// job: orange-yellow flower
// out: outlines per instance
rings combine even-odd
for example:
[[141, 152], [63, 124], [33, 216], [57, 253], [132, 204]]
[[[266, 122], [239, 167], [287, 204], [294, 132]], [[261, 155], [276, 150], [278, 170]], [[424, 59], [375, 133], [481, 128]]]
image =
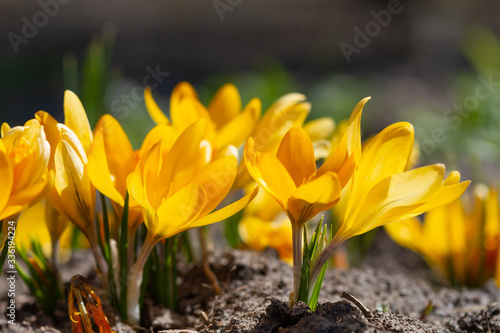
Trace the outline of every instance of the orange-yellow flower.
[[227, 84], [220, 88], [207, 108], [201, 104], [193, 87], [188, 82], [181, 82], [173, 90], [170, 101], [170, 121], [158, 106], [152, 97], [150, 89], [146, 87], [145, 94], [145, 98], [146, 106], [151, 117], [157, 124], [170, 125], [179, 133], [183, 132], [185, 129], [198, 120], [203, 119], [206, 121], [205, 133], [205, 139], [209, 141], [213, 147], [215, 151], [222, 151], [229, 146], [233, 146], [237, 147], [243, 144], [251, 133], [261, 113], [261, 103], [259, 99], [255, 98], [251, 100], [243, 110], [239, 93], [236, 87], [231, 84]]
[[500, 248], [500, 222], [498, 196], [497, 189], [493, 187], [489, 188], [483, 185], [476, 185], [471, 196], [453, 202], [446, 206], [436, 208], [428, 212], [423, 219], [423, 223], [417, 217], [384, 226], [389, 235], [399, 244], [422, 255], [431, 267], [453, 284], [473, 286], [477, 287], [483, 285], [489, 278], [496, 277], [498, 285], [500, 280], [499, 276], [498, 255]]
[[337, 148], [325, 161], [321, 167], [317, 170], [313, 144], [305, 131], [299, 127], [295, 127], [289, 130], [283, 138], [276, 153], [269, 151], [260, 152], [255, 150], [255, 143], [253, 138], [249, 139], [245, 146], [244, 156], [247, 169], [256, 182], [274, 198], [288, 216], [292, 226], [293, 248], [294, 283], [293, 301], [297, 301], [302, 263], [302, 229], [304, 224], [320, 212], [331, 208], [339, 201], [342, 189], [350, 180], [354, 167], [354, 163], [360, 154], [360, 130], [359, 130], [361, 110], [368, 99], [363, 99], [356, 107], [350, 119], [346, 132]]
[[220, 221], [234, 214], [244, 208], [249, 201], [256, 195], [255, 191], [234, 203], [211, 213], [222, 201], [230, 190], [236, 176], [237, 160], [235, 156], [222, 156], [212, 160], [212, 148], [209, 142], [203, 139], [205, 131], [206, 122], [201, 120], [190, 125], [175, 141], [164, 139], [156, 143], [141, 158], [136, 168], [127, 178], [127, 188], [131, 196], [143, 209], [144, 221], [148, 230], [148, 234], [139, 254], [137, 261], [132, 270], [132, 278], [127, 293], [128, 311], [128, 319], [132, 322], [136, 322], [139, 317], [138, 302], [142, 270], [149, 254], [157, 242], [163, 239], [171, 237], [185, 230], [206, 225]]
[[[126, 180], [128, 176], [136, 167], [139, 157], [139, 151], [134, 151], [128, 138], [118, 121], [108, 114], [102, 116], [98, 122], [94, 131], [94, 136], [88, 159], [88, 169], [89, 177], [93, 185], [103, 194], [111, 199], [115, 211], [118, 217], [121, 218], [125, 202], [126, 188]], [[142, 221], [142, 208], [133, 200], [129, 200], [129, 228], [134, 231]]]
[[[40, 199], [43, 195], [47, 182], [47, 167], [50, 155], [50, 146], [48, 142], [42, 125], [37, 120], [33, 119], [26, 122], [24, 126], [10, 128], [8, 124], [4, 123], [1, 130], [0, 149], [0, 221], [10, 218], [15, 220], [17, 215]], [[2, 236], [0, 240], [0, 246], [4, 243], [8, 233], [2, 232]], [[4, 221], [4, 227], [8, 224]]]
[[90, 181], [87, 163], [87, 156], [90, 150], [93, 136], [83, 105], [75, 94], [70, 91], [66, 91], [64, 97], [64, 106], [65, 124], [60, 124], [46, 112], [40, 111], [36, 113], [36, 117], [44, 126], [52, 150], [49, 165], [51, 184], [46, 197], [52, 205], [72, 223], [81, 230], [88, 240], [96, 258], [100, 272], [105, 274], [107, 269], [104, 259], [98, 247], [96, 231], [94, 225], [95, 203], [95, 188]]
[[353, 145], [359, 154], [357, 160], [356, 167], [350, 183], [344, 194], [347, 200], [341, 226], [331, 242], [313, 265], [311, 280], [315, 280], [320, 269], [339, 244], [352, 237], [369, 231], [379, 226], [413, 217], [433, 209], [450, 203], [460, 197], [467, 188], [470, 181], [460, 182], [460, 174], [454, 170], [445, 180], [445, 167], [441, 163], [405, 171], [411, 159], [414, 142], [414, 134], [412, 124], [401, 122], [389, 126], [373, 138], [366, 146], [361, 153], [361, 139], [358, 131], [357, 144]]
[[[280, 143], [283, 137], [290, 128], [302, 126], [310, 110], [310, 103], [306, 102], [306, 97], [298, 93], [290, 93], [280, 98], [270, 106], [260, 119], [256, 125], [250, 136], [253, 138], [255, 151], [268, 151], [276, 154]], [[233, 185], [233, 189], [243, 188], [251, 182], [252, 178], [248, 171], [245, 163], [240, 163], [236, 179]]]

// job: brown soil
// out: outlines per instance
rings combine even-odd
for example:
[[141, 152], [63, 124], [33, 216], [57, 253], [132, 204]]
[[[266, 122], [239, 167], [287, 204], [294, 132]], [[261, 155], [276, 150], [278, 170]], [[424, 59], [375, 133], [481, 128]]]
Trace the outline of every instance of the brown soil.
[[[181, 278], [180, 293], [180, 313], [176, 314], [147, 300], [143, 316], [147, 327], [144, 332], [158, 331], [175, 332], [329, 332], [500, 332], [500, 304], [495, 303], [500, 297], [500, 292], [492, 281], [480, 289], [456, 289], [439, 286], [430, 281], [428, 273], [417, 256], [391, 245], [386, 248], [376, 248], [371, 253], [388, 253], [392, 259], [384, 261], [384, 255], [377, 256], [369, 255], [364, 266], [346, 271], [335, 269], [327, 271], [318, 309], [312, 313], [303, 303], [290, 310], [286, 304], [290, 290], [292, 269], [278, 259], [274, 252], [266, 251], [262, 253], [240, 250], [234, 250], [216, 253], [212, 258], [212, 267], [220, 281], [224, 291], [216, 296], [198, 265], [185, 268]], [[3, 316], [0, 320], [0, 329], [4, 332], [71, 332], [65, 303], [61, 302], [54, 319], [45, 317], [22, 288], [18, 282], [16, 326], [8, 325]], [[79, 268], [78, 273], [91, 272], [91, 265], [82, 266], [90, 256], [79, 253], [65, 273], [63, 278], [67, 278]], [[356, 305], [338, 296], [343, 292], [351, 293], [373, 312], [373, 317], [365, 316]], [[108, 310], [108, 315], [117, 332], [133, 332], [132, 327], [118, 322], [116, 316]], [[2, 288], [0, 307], [6, 309], [6, 294]], [[432, 312], [423, 315], [430, 303], [433, 307]], [[391, 244], [383, 239], [382, 244]]]

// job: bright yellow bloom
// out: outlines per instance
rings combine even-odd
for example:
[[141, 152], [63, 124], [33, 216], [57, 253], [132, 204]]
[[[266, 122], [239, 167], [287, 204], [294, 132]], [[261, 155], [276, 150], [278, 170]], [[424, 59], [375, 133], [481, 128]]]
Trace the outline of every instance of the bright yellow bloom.
[[221, 156], [213, 160], [212, 146], [204, 138], [205, 129], [207, 125], [205, 120], [201, 120], [192, 124], [174, 141], [170, 139], [164, 139], [154, 144], [141, 158], [136, 168], [127, 178], [127, 187], [131, 198], [137, 202], [143, 209], [144, 220], [148, 233], [137, 259], [131, 271], [130, 283], [127, 292], [127, 316], [130, 322], [137, 323], [139, 319], [139, 304], [140, 286], [143, 268], [150, 253], [156, 244], [162, 239], [171, 237], [185, 230], [210, 224], [226, 219], [242, 209], [256, 196], [257, 187], [253, 192], [232, 204], [211, 213], [223, 200], [231, 188], [236, 175], [237, 163], [237, 158], [233, 156]]
[[[128, 138], [118, 121], [111, 116], [106, 114], [98, 122], [94, 131], [94, 136], [89, 155], [88, 162], [88, 169], [89, 177], [93, 185], [103, 194], [112, 200], [114, 210], [118, 217], [122, 217], [126, 191], [126, 180], [128, 176], [135, 168], [138, 162], [139, 156], [139, 151], [134, 151]], [[142, 221], [142, 208], [133, 200], [129, 200], [129, 228], [134, 231]]]
[[188, 127], [195, 122], [203, 118], [206, 122], [205, 135], [205, 139], [209, 141], [213, 147], [215, 151], [222, 151], [227, 147], [231, 145], [237, 147], [243, 144], [251, 133], [261, 113], [261, 103], [259, 99], [253, 98], [242, 111], [241, 99], [237, 88], [231, 84], [227, 84], [220, 88], [207, 109], [201, 104], [193, 87], [188, 82], [181, 82], [174, 89], [171, 96], [170, 105], [170, 121], [158, 106], [152, 97], [150, 89], [146, 87], [145, 94], [146, 106], [151, 117], [157, 124], [164, 125], [171, 125], [180, 134]]
[[474, 188], [473, 197], [466, 197], [463, 201], [457, 200], [448, 205], [431, 210], [425, 215], [423, 225], [417, 217], [386, 225], [385, 229], [392, 238], [402, 246], [421, 254], [431, 267], [453, 284], [479, 287], [489, 279], [496, 276], [497, 284], [499, 284], [498, 252], [500, 248], [500, 224], [498, 194], [496, 188], [488, 188], [483, 185], [479, 185]]
[[51, 185], [47, 195], [50, 204], [66, 217], [86, 236], [94, 253], [100, 272], [105, 274], [107, 269], [102, 256], [98, 248], [96, 231], [94, 226], [95, 202], [95, 188], [90, 181], [87, 162], [87, 155], [90, 151], [93, 135], [84, 109], [78, 97], [70, 91], [66, 91], [64, 97], [65, 124], [60, 124], [46, 112], [40, 111], [36, 113], [36, 117], [44, 126], [52, 151], [49, 167]]
[[48, 142], [43, 128], [39, 121], [33, 119], [26, 122], [24, 126], [19, 126], [10, 128], [8, 124], [4, 123], [1, 130], [2, 137], [0, 141], [0, 221], [5, 220], [18, 214], [40, 199], [43, 195], [47, 182], [47, 167], [50, 155], [50, 146]]
[[[356, 160], [356, 167], [350, 183], [343, 194], [346, 198], [344, 213], [341, 217], [342, 225], [335, 235], [332, 241], [313, 264], [311, 280], [315, 281], [323, 265], [340, 243], [350, 238], [367, 232], [379, 226], [413, 217], [438, 207], [446, 205], [460, 197], [469, 185], [470, 181], [460, 182], [460, 174], [455, 171], [451, 172], [448, 178], [444, 179], [445, 171], [444, 165], [436, 164], [411, 170], [405, 171], [411, 159], [414, 142], [414, 134], [412, 124], [401, 122], [389, 126], [370, 140], [361, 153], [361, 140], [360, 131], [357, 131], [357, 137], [353, 139], [351, 148], [360, 156]], [[362, 109], [354, 110], [352, 117], [356, 116], [360, 120]]]
[[[52, 161], [54, 168], [50, 170], [53, 182], [53, 186], [47, 194], [49, 201], [77, 227], [88, 236], [88, 234], [93, 228], [95, 200], [95, 190], [90, 181], [87, 168], [87, 157], [84, 149], [80, 141], [74, 132], [63, 124], [57, 124], [56, 128], [51, 128], [59, 134], [59, 141], [50, 142], [54, 150], [54, 160]], [[51, 116], [38, 111], [37, 116], [41, 115], [50, 117]]]
[[261, 251], [268, 247], [275, 249], [278, 253], [281, 259], [291, 264], [293, 258], [292, 245], [292, 229], [289, 220], [278, 203], [265, 191], [260, 191], [254, 199], [243, 211], [243, 215], [238, 225], [240, 236], [245, 244], [254, 250]]
[[296, 127], [289, 130], [283, 138], [276, 153], [269, 151], [260, 152], [255, 150], [255, 140], [251, 137], [245, 146], [245, 160], [248, 171], [252, 176], [269, 194], [275, 198], [289, 218], [293, 226], [300, 226], [320, 212], [331, 208], [339, 200], [342, 188], [348, 183], [353, 172], [355, 156], [361, 153], [350, 147], [356, 147], [358, 143], [360, 117], [362, 108], [368, 99], [364, 99], [358, 104], [349, 122], [348, 128], [338, 147], [325, 161], [317, 171], [313, 145], [310, 138], [302, 128]]
[[214, 213], [210, 214], [220, 203], [229, 191], [235, 178], [237, 161], [234, 156], [223, 156], [211, 161], [212, 151], [210, 144], [203, 139], [205, 122], [199, 121], [188, 127], [175, 142], [163, 140], [155, 144], [141, 159], [136, 169], [127, 179], [127, 187], [131, 196], [144, 210], [144, 220], [149, 231], [158, 239], [168, 238], [187, 229], [205, 225], [220, 221], [232, 215], [243, 208], [253, 195], [250, 195], [241, 200]]
[[274, 197], [288, 216], [292, 224], [300, 226], [320, 212], [330, 208], [339, 200], [341, 191], [341, 183], [337, 174], [330, 171], [317, 173], [313, 145], [308, 136], [302, 128], [297, 127], [290, 129], [284, 137], [276, 155], [270, 152], [256, 152], [254, 148], [254, 140], [250, 138], [245, 147], [245, 160], [250, 174], [270, 195]]
[[[310, 110], [310, 103], [305, 102], [306, 96], [296, 93], [290, 93], [280, 98], [274, 103], [269, 108], [263, 115], [255, 127], [251, 135], [254, 141], [254, 146], [256, 151], [268, 151], [275, 154], [283, 137], [290, 128], [302, 126]], [[236, 179], [233, 188], [236, 189], [243, 188], [251, 182], [252, 178], [248, 172], [245, 163], [240, 163]]]
[[459, 183], [460, 177], [458, 172], [452, 172], [448, 178], [444, 180], [445, 169], [443, 165], [437, 164], [406, 171], [405, 169], [410, 160], [413, 147], [414, 137], [412, 124], [402, 122], [389, 126], [371, 140], [363, 152], [361, 156], [349, 188], [347, 204], [342, 226], [335, 237], [335, 241], [341, 242], [349, 238], [363, 233], [382, 225], [415, 216], [439, 206], [445, 205], [457, 199], [468, 187], [469, 181]]
[[281, 141], [276, 153], [269, 151], [260, 152], [255, 150], [255, 140], [251, 137], [245, 145], [244, 156], [246, 167], [253, 179], [275, 199], [289, 218], [292, 228], [294, 280], [294, 290], [292, 294], [292, 304], [298, 300], [302, 260], [302, 228], [306, 222], [322, 211], [332, 208], [339, 200], [343, 187], [349, 182], [361, 149], [359, 128], [361, 111], [368, 98], [358, 103], [350, 119], [346, 132], [336, 150], [328, 157], [320, 168], [316, 168], [315, 154], [313, 144], [305, 130], [299, 127], [293, 127], [287, 132]]

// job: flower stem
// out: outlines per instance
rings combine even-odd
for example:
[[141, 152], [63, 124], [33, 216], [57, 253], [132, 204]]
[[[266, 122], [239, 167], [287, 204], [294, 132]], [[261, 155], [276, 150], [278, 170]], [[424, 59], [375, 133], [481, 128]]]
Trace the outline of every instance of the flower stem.
[[[89, 241], [90, 247], [94, 255], [96, 262], [97, 267], [101, 275], [100, 277], [108, 276], [107, 275], [107, 265], [104, 257], [98, 246], [97, 241], [94, 237], [87, 237], [88, 241]], [[101, 278], [102, 283], [106, 283], [105, 279]]]
[[144, 266], [151, 252], [159, 240], [152, 234], [148, 232], [146, 238], [140, 251], [136, 263], [132, 267], [128, 278], [127, 293], [127, 317], [122, 319], [128, 320], [128, 322], [133, 325], [138, 325], [140, 321], [140, 307], [139, 303], [143, 273]]
[[293, 256], [293, 298], [291, 304], [292, 306], [298, 301], [300, 286], [302, 266], [302, 255], [303, 257], [302, 248], [302, 226], [292, 223], [292, 234]]

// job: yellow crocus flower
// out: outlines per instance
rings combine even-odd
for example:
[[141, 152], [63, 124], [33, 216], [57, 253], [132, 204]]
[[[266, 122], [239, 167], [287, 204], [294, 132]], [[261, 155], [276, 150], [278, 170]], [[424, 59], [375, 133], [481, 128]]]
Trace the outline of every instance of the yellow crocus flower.
[[[306, 97], [298, 93], [291, 93], [281, 97], [268, 108], [256, 125], [251, 135], [254, 142], [255, 151], [267, 151], [276, 153], [282, 138], [290, 128], [302, 126], [306, 118], [310, 111], [310, 103], [306, 102]], [[240, 163], [236, 179], [232, 189], [237, 189], [242, 188], [252, 182], [252, 178], [248, 171], [245, 163]]]
[[223, 220], [244, 208], [249, 201], [256, 195], [256, 189], [248, 195], [232, 204], [211, 213], [222, 201], [230, 190], [236, 176], [237, 158], [233, 156], [222, 156], [212, 160], [212, 148], [209, 142], [203, 139], [206, 125], [204, 119], [192, 124], [174, 141], [164, 139], [154, 144], [141, 158], [136, 168], [127, 178], [127, 188], [131, 196], [143, 209], [144, 220], [148, 233], [135, 264], [132, 268], [130, 281], [135, 281], [129, 285], [127, 294], [128, 310], [128, 319], [132, 322], [138, 321], [139, 315], [138, 300], [143, 267], [152, 249], [160, 240], [171, 237], [185, 230], [210, 224]]
[[243, 144], [251, 133], [261, 113], [261, 103], [259, 99], [253, 98], [242, 111], [241, 99], [237, 88], [232, 84], [227, 84], [220, 88], [207, 108], [201, 104], [193, 87], [188, 82], [181, 82], [173, 90], [170, 101], [170, 119], [163, 113], [152, 97], [150, 88], [145, 88], [145, 100], [147, 109], [151, 117], [157, 124], [170, 125], [180, 133], [182, 132], [189, 126], [200, 119], [206, 120], [205, 138], [210, 142], [216, 151], [221, 151], [230, 145], [237, 147]]
[[245, 146], [244, 156], [247, 169], [256, 182], [264, 188], [279, 204], [290, 219], [293, 227], [301, 228], [304, 223], [319, 213], [332, 207], [339, 199], [342, 188], [348, 183], [354, 169], [355, 156], [360, 154], [357, 150], [358, 141], [361, 110], [368, 99], [363, 99], [356, 107], [349, 121], [348, 128], [338, 147], [325, 161], [321, 167], [317, 169], [312, 141], [303, 128], [297, 127], [291, 128], [282, 139], [276, 153], [271, 150], [262, 152], [256, 150], [256, 141], [253, 137], [248, 140]]
[[94, 224], [95, 204], [95, 188], [90, 180], [88, 171], [87, 156], [90, 150], [93, 136], [83, 105], [75, 94], [70, 91], [66, 91], [64, 97], [64, 104], [65, 124], [60, 124], [46, 112], [40, 111], [36, 113], [36, 118], [43, 124], [46, 131], [48, 140], [52, 149], [51, 159], [49, 163], [49, 168], [51, 183], [47, 196], [50, 203], [54, 207], [79, 229], [80, 229], [88, 240], [95, 256], [100, 273], [106, 274], [107, 268], [97, 243], [97, 236]]
[[[0, 197], [0, 221], [4, 219], [4, 227], [9, 219], [16, 220], [18, 214], [39, 200], [43, 196], [47, 183], [47, 167], [50, 155], [50, 146], [45, 134], [43, 127], [38, 120], [33, 119], [26, 122], [24, 126], [18, 126], [10, 128], [8, 124], [4, 123], [1, 129], [0, 150]], [[8, 234], [2, 232], [2, 238], [0, 241], [0, 245], [4, 243]]]
[[411, 159], [414, 142], [413, 126], [405, 122], [400, 122], [389, 126], [370, 140], [361, 153], [360, 137], [356, 138], [359, 158], [349, 186], [346, 189], [346, 200], [344, 214], [341, 218], [342, 224], [332, 241], [323, 252], [314, 264], [310, 280], [314, 281], [323, 265], [339, 244], [352, 237], [369, 231], [379, 226], [413, 217], [438, 207], [446, 205], [460, 197], [469, 185], [470, 181], [460, 182], [460, 174], [454, 171], [444, 180], [445, 168], [441, 163], [405, 171], [408, 164]]
[[294, 281], [293, 303], [297, 301], [302, 263], [302, 229], [305, 223], [319, 213], [332, 207], [339, 201], [342, 189], [349, 181], [353, 172], [355, 159], [360, 153], [360, 135], [359, 130], [361, 111], [368, 99], [364, 99], [358, 103], [349, 121], [348, 127], [338, 147], [325, 161], [321, 167], [317, 170], [313, 144], [305, 130], [299, 127], [291, 128], [283, 137], [276, 153], [269, 151], [260, 152], [256, 151], [254, 138], [250, 138], [245, 145], [244, 156], [247, 169], [250, 174], [259, 185], [275, 199], [289, 218], [292, 226]]
[[439, 274], [455, 285], [481, 286], [489, 279], [495, 277], [499, 285], [498, 265], [500, 245], [500, 224], [498, 196], [497, 188], [492, 187], [488, 188], [482, 184], [475, 186], [471, 196], [453, 202], [446, 206], [436, 208], [428, 212], [423, 219], [423, 223], [417, 217], [386, 225], [385, 230], [398, 244], [422, 255], [429, 265]]
[[[101, 117], [98, 122], [94, 131], [94, 136], [88, 159], [88, 169], [89, 177], [93, 185], [103, 194], [111, 199], [116, 216], [121, 217], [123, 213], [123, 208], [125, 203], [126, 187], [126, 180], [128, 176], [135, 168], [139, 159], [139, 151], [134, 151], [130, 142], [126, 134], [117, 120], [110, 115], [106, 114]], [[133, 200], [129, 200], [129, 226], [131, 237], [135, 234], [134, 232], [142, 221], [142, 208]]]

